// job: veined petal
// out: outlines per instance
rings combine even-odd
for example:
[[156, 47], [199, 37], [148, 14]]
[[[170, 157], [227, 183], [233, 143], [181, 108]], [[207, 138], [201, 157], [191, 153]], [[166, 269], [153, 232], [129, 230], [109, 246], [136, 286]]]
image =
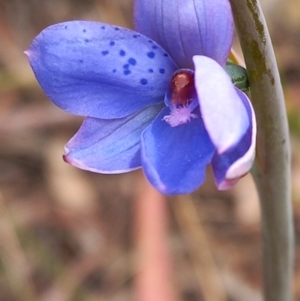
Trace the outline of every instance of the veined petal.
[[232, 149], [228, 151], [221, 155], [215, 154], [212, 161], [212, 166], [214, 173], [217, 186], [219, 190], [225, 190], [230, 188], [242, 177], [247, 174], [252, 166], [255, 157], [256, 135], [256, 121], [254, 112], [251, 104], [249, 100], [243, 92], [239, 92], [240, 97], [247, 110], [248, 115], [251, 122], [246, 132], [240, 142]]
[[226, 62], [233, 39], [234, 26], [231, 8], [228, 0], [162, 0], [136, 0], [134, 13], [136, 30], [150, 37], [164, 47], [181, 68], [193, 68], [192, 56], [196, 55], [201, 55], [209, 57], [216, 61], [223, 66]]
[[220, 65], [211, 59], [203, 56], [194, 56], [195, 70], [195, 84], [200, 106], [200, 109], [204, 123], [209, 135], [219, 154], [223, 153], [237, 144], [244, 135], [250, 126], [250, 122], [246, 107], [241, 100], [239, 91], [234, 87], [228, 75]]
[[162, 118], [170, 113], [170, 109], [165, 107], [153, 122], [142, 134], [142, 141], [141, 153], [143, 169], [149, 181], [156, 189], [165, 194], [184, 194], [192, 192], [200, 186], [205, 178], [205, 170], [206, 166], [210, 161], [215, 150], [209, 138], [199, 114], [199, 110], [193, 112], [199, 116], [186, 123], [173, 128]]
[[30, 47], [26, 52], [34, 72], [42, 88], [52, 101], [61, 108], [72, 113], [85, 116], [108, 119], [125, 117], [142, 109], [147, 106], [163, 102], [164, 94], [170, 79], [176, 67], [173, 61], [160, 46], [148, 38], [136, 32], [124, 28], [96, 22], [77, 21], [58, 24], [48, 27], [37, 36]]
[[90, 117], [86, 118], [80, 129], [68, 143], [65, 148], [65, 153], [64, 157], [65, 161], [79, 168], [100, 173], [119, 173], [126, 172], [137, 169], [141, 166], [140, 153], [140, 145], [141, 133], [152, 121], [162, 108], [162, 104], [149, 107], [138, 113], [125, 118], [108, 120], [92, 118]]

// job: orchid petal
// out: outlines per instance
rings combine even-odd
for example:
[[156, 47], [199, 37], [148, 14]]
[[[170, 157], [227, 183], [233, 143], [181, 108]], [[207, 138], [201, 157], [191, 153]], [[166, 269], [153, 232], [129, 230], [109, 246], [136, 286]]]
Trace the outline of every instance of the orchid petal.
[[149, 107], [138, 113], [121, 119], [114, 119], [108, 120], [92, 118], [90, 117], [86, 118], [80, 129], [68, 143], [65, 148], [66, 152], [64, 156], [65, 161], [79, 168], [86, 170], [102, 173], [121, 173], [130, 171], [141, 167], [140, 152], [140, 139], [142, 131], [148, 126], [162, 108], [161, 104]]
[[209, 57], [216, 61], [223, 66], [226, 62], [233, 40], [234, 26], [231, 8], [228, 0], [203, 0], [199, 1], [193, 0], [163, 0], [153, 0], [149, 1], [139, 0], [135, 0], [135, 24], [137, 31], [148, 36], [165, 48], [175, 61], [181, 68], [193, 68], [192, 56], [197, 55], [201, 55]]
[[250, 122], [245, 105], [242, 102], [238, 91], [233, 85], [229, 76], [220, 65], [211, 59], [203, 56], [194, 56], [195, 70], [195, 85], [199, 100], [200, 109], [204, 123], [209, 135], [219, 154], [223, 153], [238, 143], [249, 127]]
[[246, 132], [240, 142], [232, 149], [228, 151], [221, 155], [215, 154], [212, 160], [212, 166], [214, 173], [216, 181], [217, 186], [219, 190], [225, 190], [230, 188], [243, 176], [248, 173], [253, 163], [255, 157], [256, 135], [256, 121], [254, 112], [251, 104], [249, 100], [243, 92], [239, 92], [240, 97], [247, 110], [248, 115], [251, 122]]
[[135, 32], [124, 28], [96, 22], [77, 21], [58, 24], [48, 27], [37, 36], [30, 47], [26, 52], [36, 77], [44, 91], [54, 103], [63, 109], [75, 114], [99, 118], [109, 119], [125, 117], [148, 106], [163, 102], [164, 94], [173, 73], [177, 68], [175, 64], [162, 48], [150, 39]]
[[162, 119], [170, 113], [170, 109], [165, 107], [149, 127], [142, 133], [141, 148], [142, 165], [147, 178], [156, 189], [165, 194], [184, 194], [192, 192], [200, 186], [205, 178], [205, 170], [206, 166], [210, 161], [215, 150], [208, 136], [198, 110], [193, 112], [199, 116], [193, 119], [189, 122], [175, 127], [172, 127]]

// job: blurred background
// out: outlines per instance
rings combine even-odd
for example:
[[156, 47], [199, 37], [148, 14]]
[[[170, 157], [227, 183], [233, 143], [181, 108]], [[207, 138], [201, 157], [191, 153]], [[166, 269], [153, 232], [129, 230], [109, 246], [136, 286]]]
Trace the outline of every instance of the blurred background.
[[[54, 106], [46, 97], [37, 84], [23, 51], [28, 48], [33, 38], [44, 28], [54, 23], [78, 19], [102, 21], [132, 28], [132, 0], [0, 0], [0, 301], [66, 301], [133, 300], [151, 281], [143, 281], [142, 269], [149, 270], [140, 263], [152, 262], [151, 247], [159, 249], [160, 259], [151, 264], [150, 269], [158, 265], [158, 276], [164, 278], [160, 282], [171, 291], [161, 300], [204, 301], [226, 300], [239, 301], [261, 301], [262, 279], [262, 259], [259, 204], [251, 176], [247, 176], [234, 188], [226, 192], [217, 192], [209, 169], [205, 185], [189, 197], [163, 198], [148, 187], [140, 171], [122, 175], [100, 175], [79, 170], [64, 163], [62, 159], [63, 147], [80, 126], [82, 118], [69, 115]], [[296, 300], [300, 301], [300, 73], [300, 0], [262, 0], [273, 41], [283, 82], [290, 125], [293, 156], [292, 162], [293, 200], [297, 251], [293, 290]], [[157, 208], [143, 210], [139, 205], [144, 203]], [[148, 216], [150, 222], [145, 227]], [[213, 292], [219, 295], [212, 298]], [[140, 296], [139, 301], [147, 300]]]

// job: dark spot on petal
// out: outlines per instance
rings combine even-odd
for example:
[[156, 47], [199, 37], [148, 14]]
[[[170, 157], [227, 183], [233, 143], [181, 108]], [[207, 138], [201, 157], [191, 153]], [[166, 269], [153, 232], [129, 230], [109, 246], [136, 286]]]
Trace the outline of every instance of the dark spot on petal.
[[81, 63], [83, 63], [83, 60], [81, 59], [78, 61]]
[[135, 34], [134, 36], [133, 34], [133, 38], [137, 38], [139, 36]]
[[162, 75], [163, 74], [165, 73], [165, 69], [164, 68], [160, 68], [159, 71]]
[[67, 25], [63, 28], [68, 29], [68, 26]]
[[124, 70], [124, 75], [128, 75], [132, 72], [128, 69]]
[[166, 53], [164, 53], [164, 56], [166, 57], [170, 56]]
[[142, 85], [146, 85], [148, 82], [148, 80], [144, 78], [140, 80], [140, 82]]
[[154, 45], [153, 47], [152, 45], [152, 49], [157, 49], [158, 47]]
[[105, 29], [105, 26], [101, 26], [101, 29]]
[[114, 40], [113, 42], [112, 40], [109, 44], [110, 46], [114, 46], [115, 44]]
[[129, 57], [128, 62], [130, 65], [134, 66], [138, 63], [137, 62], [134, 58], [130, 58]]
[[153, 43], [153, 41], [152, 40], [148, 40], [149, 43]]
[[121, 55], [119, 56], [125, 56], [126, 54], [127, 53], [123, 50], [120, 50], [119, 54]]
[[107, 51], [103, 51], [101, 52], [103, 56], [107, 55], [109, 52], [106, 50]]
[[124, 64], [123, 67], [125, 69], [129, 69], [129, 64]]
[[86, 31], [86, 29], [83, 29], [83, 33], [87, 32]]
[[112, 72], [115, 73], [116, 71], [116, 69], [113, 69]]
[[116, 27], [115, 28], [116, 31], [120, 30], [120, 28]]
[[85, 39], [85, 42], [88, 43], [91, 41], [89, 39]]
[[149, 58], [154, 58], [155, 57], [155, 53], [152, 51], [150, 52], [148, 52], [147, 55]]
[[149, 74], [150, 73], [153, 73], [155, 71], [152, 69], [148, 69]]

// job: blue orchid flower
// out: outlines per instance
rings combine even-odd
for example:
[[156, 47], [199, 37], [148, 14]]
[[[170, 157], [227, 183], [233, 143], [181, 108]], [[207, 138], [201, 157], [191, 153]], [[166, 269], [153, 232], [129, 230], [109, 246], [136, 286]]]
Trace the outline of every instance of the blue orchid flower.
[[80, 129], [65, 147], [65, 161], [79, 168], [101, 173], [121, 173], [135, 170], [142, 167], [147, 178], [156, 189], [165, 194], [183, 194], [192, 192], [204, 182], [206, 166], [211, 163], [217, 186], [220, 190], [229, 188], [252, 167], [255, 152], [256, 124], [252, 107], [246, 95], [234, 87], [224, 68], [232, 45], [234, 25], [230, 4], [228, 0], [186, 0], [183, 5], [181, 0], [136, 0], [134, 10], [136, 31], [98, 22], [76, 21], [62, 23], [48, 27], [37, 36], [26, 53], [36, 77], [43, 90], [56, 105], [69, 112], [86, 117]]

